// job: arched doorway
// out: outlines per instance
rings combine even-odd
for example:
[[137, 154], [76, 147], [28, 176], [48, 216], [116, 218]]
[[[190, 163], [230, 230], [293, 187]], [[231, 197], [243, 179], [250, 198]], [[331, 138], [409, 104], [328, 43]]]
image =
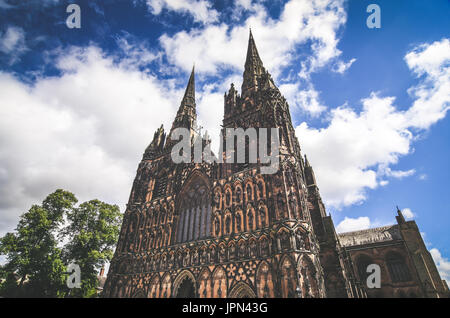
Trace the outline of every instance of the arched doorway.
[[197, 298], [197, 293], [196, 282], [195, 278], [191, 272], [187, 270], [183, 270], [177, 277], [174, 281], [173, 286], [173, 297], [178, 298]]
[[242, 282], [240, 282], [232, 289], [229, 295], [230, 298], [256, 298], [256, 296], [254, 292], [251, 287], [247, 284]]
[[176, 297], [179, 298], [194, 298], [196, 297], [195, 292], [195, 287], [194, 283], [189, 277], [185, 277], [181, 283], [178, 289], [178, 291]]

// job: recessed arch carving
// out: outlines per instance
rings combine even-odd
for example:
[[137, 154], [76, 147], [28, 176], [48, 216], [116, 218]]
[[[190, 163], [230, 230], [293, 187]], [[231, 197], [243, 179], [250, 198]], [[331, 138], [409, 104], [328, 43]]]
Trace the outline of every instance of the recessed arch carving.
[[253, 290], [248, 284], [243, 282], [239, 282], [230, 290], [229, 297], [232, 298], [256, 298], [255, 292]]

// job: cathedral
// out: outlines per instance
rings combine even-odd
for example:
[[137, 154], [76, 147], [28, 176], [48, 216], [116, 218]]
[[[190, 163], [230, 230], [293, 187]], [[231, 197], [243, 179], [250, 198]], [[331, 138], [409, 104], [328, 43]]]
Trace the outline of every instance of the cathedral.
[[[239, 163], [197, 162], [174, 163], [170, 156], [176, 141], [171, 133], [179, 127], [189, 130], [192, 145], [199, 140], [204, 144], [209, 144], [208, 136], [201, 136], [196, 121], [195, 76], [192, 70], [181, 104], [168, 134], [162, 126], [157, 130], [138, 167], [125, 213], [118, 243], [103, 291], [103, 297], [169, 298], [173, 297], [212, 298], [323, 298], [328, 297], [351, 298], [382, 297], [447, 297], [449, 288], [441, 278], [414, 221], [406, 221], [399, 209], [396, 225], [362, 231], [337, 234], [331, 216], [327, 215], [311, 165], [302, 154], [292, 123], [288, 105], [260, 58], [253, 36], [250, 32], [241, 93], [232, 84], [224, 99], [224, 113], [222, 132], [227, 128], [279, 128], [278, 171], [272, 174], [262, 174], [260, 161]], [[369, 274], [366, 269], [369, 264], [378, 264], [381, 269], [381, 287], [371, 289], [367, 287], [366, 280]], [[226, 156], [225, 151], [217, 156]]]

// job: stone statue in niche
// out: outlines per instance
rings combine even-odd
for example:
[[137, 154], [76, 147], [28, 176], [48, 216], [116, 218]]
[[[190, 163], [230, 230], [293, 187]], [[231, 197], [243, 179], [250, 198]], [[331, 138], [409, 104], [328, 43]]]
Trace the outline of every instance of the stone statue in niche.
[[245, 243], [241, 243], [239, 246], [239, 257], [245, 257], [246, 255], [246, 248]]
[[236, 203], [239, 204], [241, 203], [241, 198], [242, 192], [240, 187], [237, 187], [236, 190]]
[[194, 265], [198, 264], [199, 256], [199, 254], [197, 248], [194, 252], [193, 259], [193, 263]]
[[257, 184], [259, 192], [259, 197], [261, 200], [264, 196], [263, 189], [263, 184], [262, 182], [258, 182]]
[[289, 199], [289, 203], [291, 211], [291, 212], [293, 215], [295, 217], [297, 213], [297, 200], [294, 194], [292, 192]]
[[170, 270], [173, 266], [174, 262], [174, 254], [170, 254], [168, 265], [168, 266]]
[[298, 249], [302, 249], [304, 248], [304, 244], [302, 232], [299, 230], [297, 230], [295, 236], [296, 244], [296, 248]]
[[226, 260], [226, 251], [224, 246], [222, 244], [219, 248], [219, 258], [220, 262], [222, 262]]
[[206, 257], [204, 249], [200, 249], [199, 256], [200, 262], [201, 264], [205, 264], [206, 262]]
[[278, 191], [277, 198], [277, 203], [278, 211], [280, 216], [284, 216], [284, 203], [283, 196], [280, 191], [279, 193]]
[[215, 232], [216, 236], [220, 235], [220, 222], [218, 218], [216, 218], [215, 221]]
[[237, 230], [240, 231], [241, 231], [241, 217], [240, 213], [237, 213], [236, 216], [236, 220]]
[[261, 225], [263, 227], [267, 226], [266, 221], [265, 209], [261, 206], [259, 209], [259, 210]]
[[220, 195], [218, 191], [216, 192], [215, 193], [214, 198], [214, 202], [216, 206], [217, 209], [221, 208], [220, 207]]
[[231, 191], [226, 191], [226, 200], [227, 206], [230, 206], [231, 204]]
[[269, 252], [269, 246], [268, 241], [267, 239], [263, 239], [261, 242], [261, 250], [262, 256], [268, 256]]
[[236, 249], [234, 244], [230, 246], [229, 251], [229, 255], [230, 259], [234, 259], [235, 257]]
[[182, 267], [183, 265], [183, 257], [182, 253], [178, 253], [177, 256], [177, 263], [178, 267]]
[[190, 255], [189, 251], [185, 251], [184, 253], [183, 262], [183, 266], [189, 266], [190, 260]]
[[288, 249], [290, 248], [289, 235], [286, 231], [284, 231], [280, 234], [280, 238], [281, 244], [282, 249]]
[[253, 230], [253, 214], [251, 210], [249, 210], [247, 214], [248, 220], [248, 224], [249, 230]]
[[211, 248], [210, 253], [210, 261], [215, 262], [216, 260], [216, 250], [215, 248]]
[[251, 257], [255, 257], [256, 256], [256, 252], [257, 248], [256, 243], [255, 241], [251, 241], [250, 246], [250, 255]]
[[246, 188], [247, 196], [247, 200], [250, 201], [253, 199], [252, 196], [252, 186], [251, 188], [250, 184], [247, 184]]

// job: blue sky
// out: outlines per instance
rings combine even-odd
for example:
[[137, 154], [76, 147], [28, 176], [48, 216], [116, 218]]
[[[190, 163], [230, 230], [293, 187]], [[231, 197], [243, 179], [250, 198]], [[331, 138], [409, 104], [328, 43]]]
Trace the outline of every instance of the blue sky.
[[[190, 70], [195, 62], [199, 122], [216, 141], [223, 114], [223, 95], [233, 81], [240, 88], [249, 30], [251, 26], [261, 58], [290, 104], [293, 123], [303, 151], [315, 169], [322, 195], [338, 229], [342, 231], [393, 224], [396, 204], [416, 221], [444, 277], [450, 278], [449, 256], [450, 196], [449, 150], [450, 120], [447, 114], [450, 100], [450, 1], [386, 0], [261, 1], [241, 0], [231, 1], [184, 0], [28, 1], [0, 0], [0, 235], [15, 228], [20, 213], [58, 187], [70, 189], [82, 200], [97, 198], [124, 206], [127, 200], [137, 165], [156, 128], [162, 123], [168, 129], [179, 104]], [[81, 9], [81, 29], [69, 29], [66, 25], [68, 3], [77, 3]], [[373, 2], [381, 7], [381, 29], [368, 29], [366, 7]]]

